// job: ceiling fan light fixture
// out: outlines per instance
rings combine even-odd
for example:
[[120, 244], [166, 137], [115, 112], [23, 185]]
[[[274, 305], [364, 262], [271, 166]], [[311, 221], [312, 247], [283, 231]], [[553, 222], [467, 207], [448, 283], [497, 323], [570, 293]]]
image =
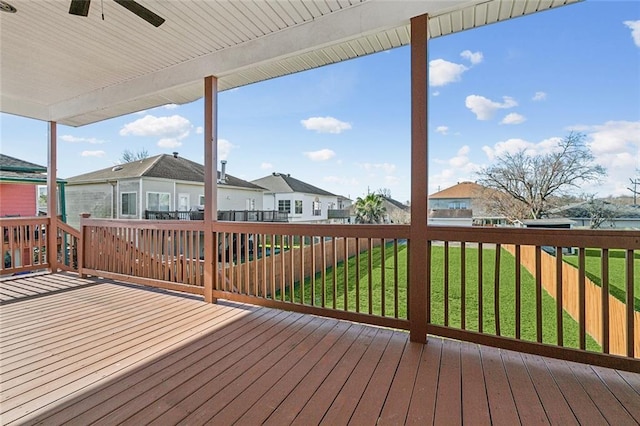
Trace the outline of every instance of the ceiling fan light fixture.
[[16, 13], [17, 11], [17, 9], [13, 6], [7, 2], [3, 0], [0, 0], [0, 11], [10, 13]]

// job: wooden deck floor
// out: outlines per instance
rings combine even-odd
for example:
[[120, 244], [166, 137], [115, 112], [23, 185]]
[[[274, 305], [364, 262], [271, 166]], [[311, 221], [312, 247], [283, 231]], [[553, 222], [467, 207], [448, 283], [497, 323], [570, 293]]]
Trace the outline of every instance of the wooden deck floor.
[[408, 342], [407, 333], [311, 316], [233, 303], [205, 304], [198, 298], [97, 279], [81, 279], [73, 275], [57, 274], [0, 282], [1, 305], [0, 424], [63, 424], [68, 425], [109, 424], [218, 424], [327, 425], [420, 424], [608, 424], [623, 425], [640, 423], [640, 375], [561, 361], [431, 337], [427, 346]]

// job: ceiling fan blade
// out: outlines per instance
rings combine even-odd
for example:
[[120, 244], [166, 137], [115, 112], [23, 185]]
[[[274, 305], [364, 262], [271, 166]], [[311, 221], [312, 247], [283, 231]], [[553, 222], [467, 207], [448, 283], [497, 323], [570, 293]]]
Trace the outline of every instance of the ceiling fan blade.
[[156, 14], [133, 0], [114, 0], [115, 2], [124, 7], [138, 16], [156, 27], [158, 27], [165, 22], [165, 19]]
[[90, 4], [90, 0], [71, 0], [69, 11], [69, 14], [86, 17], [88, 15]]

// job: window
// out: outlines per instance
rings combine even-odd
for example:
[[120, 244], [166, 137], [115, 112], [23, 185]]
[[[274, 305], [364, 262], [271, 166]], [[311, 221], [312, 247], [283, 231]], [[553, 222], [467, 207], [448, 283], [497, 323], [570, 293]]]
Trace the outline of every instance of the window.
[[449, 209], [466, 209], [466, 202], [456, 201], [452, 202], [449, 202]]
[[202, 207], [205, 203], [205, 197], [204, 195], [200, 195], [199, 198], [199, 205], [202, 205]]
[[170, 193], [147, 192], [147, 210], [154, 211], [170, 211]]
[[291, 213], [291, 201], [289, 200], [279, 200], [278, 203], [278, 211], [281, 212]]
[[319, 201], [315, 201], [314, 200], [312, 209], [313, 211], [313, 216], [319, 216], [322, 214], [321, 207], [321, 202]]
[[127, 192], [121, 194], [121, 216], [137, 216], [137, 194], [134, 192]]
[[302, 200], [295, 200], [295, 214], [303, 214], [303, 204]]

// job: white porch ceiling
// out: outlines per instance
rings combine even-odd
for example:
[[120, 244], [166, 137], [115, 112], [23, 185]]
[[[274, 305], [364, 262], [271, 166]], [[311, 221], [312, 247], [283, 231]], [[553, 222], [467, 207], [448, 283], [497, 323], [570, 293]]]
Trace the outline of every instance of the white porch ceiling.
[[429, 31], [432, 38], [576, 2], [581, 0], [267, 0], [182, 0], [164, 1], [138, 0], [141, 4], [167, 20], [157, 29], [111, 0], [92, 0], [88, 18], [68, 14], [70, 0], [6, 0], [17, 9], [17, 13], [0, 13], [0, 111], [73, 126], [78, 126], [169, 103], [184, 104], [203, 96], [203, 78], [210, 75], [218, 76], [221, 91], [409, 44], [410, 40], [409, 18], [429, 13]]

